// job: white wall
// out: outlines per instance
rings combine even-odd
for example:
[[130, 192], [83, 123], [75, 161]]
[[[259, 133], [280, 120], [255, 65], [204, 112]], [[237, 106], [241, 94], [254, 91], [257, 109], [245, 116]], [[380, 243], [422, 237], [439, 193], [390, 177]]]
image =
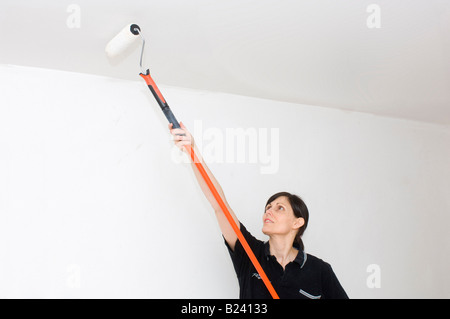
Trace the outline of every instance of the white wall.
[[[88, 75], [22, 67], [1, 65], [0, 74], [0, 298], [20, 297], [211, 298], [238, 298], [237, 280], [212, 212], [195, 181], [188, 164], [177, 162], [178, 154], [172, 145], [165, 118], [142, 80], [126, 81]], [[261, 215], [266, 199], [275, 192], [286, 190], [301, 195], [309, 207], [311, 218], [304, 239], [307, 251], [329, 262], [349, 295], [354, 298], [450, 297], [449, 256], [450, 236], [447, 231], [450, 220], [450, 127], [316, 107], [223, 94], [159, 86], [179, 120], [183, 121], [202, 145], [210, 167], [222, 185], [229, 202], [242, 221], [256, 236], [265, 239], [261, 231]], [[258, 144], [247, 145], [246, 152], [254, 145], [259, 153], [270, 144], [269, 154], [258, 153], [254, 164], [246, 157], [244, 164], [232, 158], [219, 164], [220, 152], [230, 151], [226, 134], [233, 128], [245, 128], [249, 134], [255, 131]], [[381, 271], [381, 288], [369, 288], [367, 266], [377, 264]], [[272, 174], [262, 174], [264, 168], [271, 166]]]

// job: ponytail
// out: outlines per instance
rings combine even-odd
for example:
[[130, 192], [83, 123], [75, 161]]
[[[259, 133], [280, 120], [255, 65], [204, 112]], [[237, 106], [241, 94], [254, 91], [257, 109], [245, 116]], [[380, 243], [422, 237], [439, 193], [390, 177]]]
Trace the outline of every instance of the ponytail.
[[299, 231], [296, 236], [294, 242], [294, 247], [302, 251], [304, 251], [304, 246], [303, 242], [301, 238], [302, 235], [300, 233], [300, 231]]

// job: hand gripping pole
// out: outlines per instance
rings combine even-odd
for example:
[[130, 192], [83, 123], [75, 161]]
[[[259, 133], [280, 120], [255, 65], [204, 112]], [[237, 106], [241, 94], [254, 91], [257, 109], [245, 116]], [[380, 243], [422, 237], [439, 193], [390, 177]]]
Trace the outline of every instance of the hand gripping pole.
[[[203, 166], [196, 155], [191, 145], [184, 145], [193, 162], [196, 166], [200, 173], [226, 217], [230, 225], [233, 229], [246, 253], [269, 291], [273, 299], [279, 299], [279, 297], [257, 259], [239, 228], [230, 213], [227, 207], [215, 187]], [[173, 124], [173, 128], [181, 128], [178, 122], [156, 84], [149, 74], [148, 68], [145, 74], [141, 73], [139, 74], [146, 82], [150, 90], [160, 106], [168, 121]]]

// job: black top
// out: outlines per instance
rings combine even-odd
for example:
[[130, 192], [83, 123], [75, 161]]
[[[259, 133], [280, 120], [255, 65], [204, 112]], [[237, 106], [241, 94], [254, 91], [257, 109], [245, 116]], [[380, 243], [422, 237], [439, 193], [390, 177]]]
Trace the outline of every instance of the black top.
[[[275, 290], [281, 299], [347, 299], [348, 297], [346, 293], [340, 284], [330, 265], [322, 260], [303, 251], [299, 251], [295, 260], [286, 265], [284, 270], [274, 256], [270, 255], [270, 251], [269, 242], [264, 242], [257, 239], [251, 235], [241, 222], [240, 227], [241, 231], [262, 267], [272, 284]], [[229, 251], [239, 282], [241, 299], [261, 299], [272, 298], [268, 290], [248, 257], [239, 240], [236, 241], [234, 253], [225, 241], [225, 243]]]

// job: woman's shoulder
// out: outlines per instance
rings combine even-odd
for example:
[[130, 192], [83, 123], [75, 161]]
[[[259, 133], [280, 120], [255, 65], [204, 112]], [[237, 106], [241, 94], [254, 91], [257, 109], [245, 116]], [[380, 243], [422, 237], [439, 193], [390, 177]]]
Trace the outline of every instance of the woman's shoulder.
[[327, 262], [309, 253], [306, 253], [307, 259], [305, 265], [307, 264], [309, 266], [315, 267], [319, 267], [322, 269], [327, 270], [331, 268], [331, 265]]
[[307, 261], [305, 265], [308, 265], [309, 272], [317, 274], [321, 278], [323, 294], [322, 292], [322, 298], [329, 299], [349, 299], [345, 291], [342, 287], [337, 277], [329, 263], [311, 254], [307, 254]]
[[[264, 243], [263, 241], [258, 239], [251, 234], [244, 225], [243, 223], [240, 223], [240, 230], [245, 239], [250, 247], [255, 254], [257, 250], [258, 251], [262, 251], [264, 248]], [[241, 252], [243, 255], [244, 251], [244, 250], [240, 241], [237, 238], [236, 242], [235, 251], [237, 247], [237, 252]], [[232, 251], [228, 244], [225, 242], [228, 248]]]

